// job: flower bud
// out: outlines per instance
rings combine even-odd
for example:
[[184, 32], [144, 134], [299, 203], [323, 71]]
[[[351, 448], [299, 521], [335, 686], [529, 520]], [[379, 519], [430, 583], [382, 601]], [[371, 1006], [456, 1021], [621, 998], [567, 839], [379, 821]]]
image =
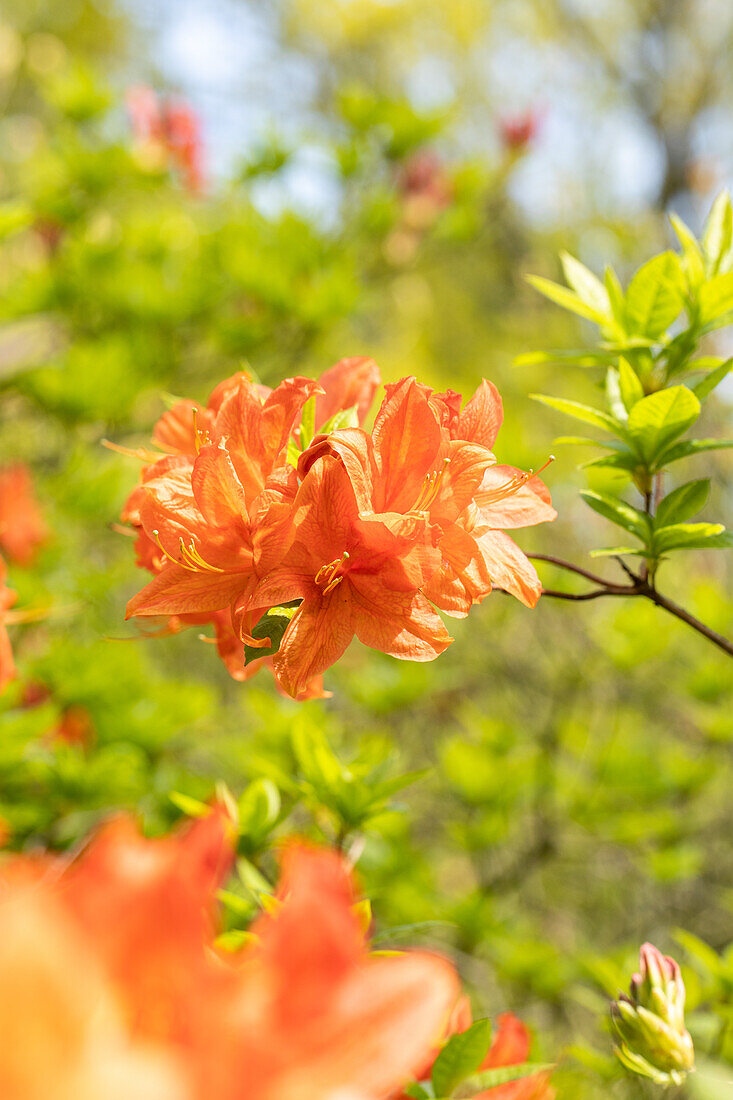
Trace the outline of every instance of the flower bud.
[[663, 1085], [680, 1084], [694, 1066], [694, 1051], [691, 1038], [684, 1025], [685, 988], [678, 965], [674, 959], [662, 955], [652, 944], [642, 945], [640, 953], [640, 973], [633, 974], [629, 996], [622, 995], [610, 1006], [615, 1035], [614, 1053], [630, 1071]]

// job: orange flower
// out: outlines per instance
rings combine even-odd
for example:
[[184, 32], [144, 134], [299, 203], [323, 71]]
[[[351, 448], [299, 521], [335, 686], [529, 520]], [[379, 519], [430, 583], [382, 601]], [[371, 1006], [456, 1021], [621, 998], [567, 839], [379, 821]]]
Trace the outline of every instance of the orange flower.
[[29, 469], [21, 463], [0, 469], [0, 547], [10, 560], [22, 566], [32, 565], [38, 549], [47, 540], [48, 532], [35, 496]]
[[[478, 1071], [521, 1064], [529, 1060], [530, 1038], [527, 1028], [517, 1017], [509, 1012], [498, 1016], [491, 1046]], [[486, 1089], [474, 1095], [471, 1100], [554, 1100], [556, 1093], [549, 1080], [549, 1073], [540, 1073], [498, 1086]], [[449, 1019], [445, 1034], [445, 1039], [468, 1030], [472, 1023], [472, 1015], [469, 999], [463, 995], [458, 1001]], [[433, 1051], [431, 1059], [423, 1065], [415, 1078], [420, 1081], [427, 1080], [431, 1077], [433, 1063], [440, 1051], [439, 1047]], [[407, 1100], [406, 1094], [400, 1094], [392, 1100]]]
[[247, 1038], [243, 1054], [258, 1100], [323, 1100], [327, 1097], [349, 1096], [369, 1098], [386, 1097], [420, 1066], [456, 996], [456, 975], [442, 958], [418, 952], [383, 958], [370, 957], [354, 906], [354, 889], [344, 864], [329, 853], [298, 845], [289, 847], [283, 859], [282, 904], [273, 915], [263, 916], [252, 928], [259, 939], [248, 962]]
[[[533, 608], [542, 590], [535, 569], [505, 531], [555, 518], [547, 489], [533, 473], [498, 465], [491, 449], [503, 418], [501, 400], [494, 386], [485, 379], [463, 409], [459, 393], [438, 394], [409, 377], [389, 386], [370, 435], [361, 427], [334, 428], [333, 416], [347, 405], [363, 420], [379, 379], [374, 361], [361, 358], [340, 361], [321, 377], [322, 386], [305, 379], [289, 379], [272, 391], [254, 385], [245, 374], [232, 377], [215, 390], [206, 409], [179, 404], [158, 423], [155, 439], [170, 452], [147, 467], [126, 508], [125, 517], [138, 529], [137, 558], [156, 577], [128, 605], [128, 615], [174, 615], [177, 627], [213, 622], [220, 654], [235, 677], [243, 680], [243, 644], [266, 647], [270, 639], [254, 639], [253, 628], [271, 606], [300, 601], [273, 660], [266, 659], [280, 687], [297, 699], [324, 694], [316, 678], [341, 656], [354, 636], [372, 647], [402, 659], [433, 660], [451, 641], [435, 609], [460, 617], [498, 586]], [[321, 434], [301, 439], [305, 401], [318, 394], [309, 422]]]
[[193, 193], [199, 193], [204, 186], [203, 163], [203, 146], [199, 116], [189, 105], [179, 100], [162, 100], [150, 87], [138, 86], [128, 90], [127, 101], [135, 139], [143, 147], [148, 147], [159, 153], [175, 168], [179, 170], [185, 186]]
[[10, 641], [5, 624], [8, 618], [8, 612], [15, 602], [16, 598], [16, 593], [6, 585], [5, 580], [7, 571], [4, 560], [0, 556], [0, 690], [1, 692], [16, 675], [16, 670]]
[[[270, 657], [252, 661], [245, 669], [243, 640], [232, 628], [229, 606], [241, 602], [248, 589], [248, 577], [265, 564], [265, 545], [276, 547], [280, 521], [287, 518], [298, 485], [295, 470], [283, 462], [289, 439], [298, 439], [301, 407], [310, 395], [316, 395], [315, 425], [318, 429], [338, 413], [353, 408], [360, 422], [366, 416], [380, 381], [377, 365], [366, 356], [343, 359], [323, 373], [318, 384], [303, 379], [289, 380], [273, 390], [255, 383], [242, 371], [216, 386], [205, 408], [194, 402], [179, 402], [158, 421], [152, 440], [165, 453], [137, 452], [145, 460], [156, 460], [143, 470], [142, 480], [127, 500], [122, 518], [135, 528], [137, 564], [160, 576], [131, 602], [131, 614], [171, 614], [170, 631], [211, 622], [215, 629], [218, 650], [231, 674], [239, 680], [248, 679], [264, 666], [273, 668]], [[325, 697], [321, 677], [315, 677], [302, 688], [299, 698]], [[248, 525], [243, 500], [253, 514]], [[227, 533], [229, 554], [223, 554]]]
[[11, 858], [0, 870], [0, 1022], [5, 1040], [0, 1049], [0, 1093], [4, 1100], [92, 1100], [132, 1096], [160, 1100], [331, 1100], [341, 1095], [376, 1100], [392, 1094], [424, 1061], [458, 992], [456, 974], [446, 960], [420, 952], [379, 959], [370, 955], [354, 909], [355, 894], [346, 864], [333, 853], [293, 844], [285, 853], [278, 907], [255, 922], [253, 943], [236, 955], [218, 956], [212, 947], [215, 930], [214, 894], [233, 857], [232, 838], [225, 816], [218, 810], [171, 837], [145, 841], [125, 818], [105, 826], [72, 865], [57, 857]]
[[282, 563], [272, 570], [255, 590], [251, 601], [257, 606], [270, 606], [301, 599], [272, 663], [284, 689], [295, 697], [313, 676], [328, 668], [342, 655], [354, 636], [369, 646], [398, 657], [421, 661], [434, 659], [451, 641], [439, 616], [419, 590], [437, 566], [440, 557], [429, 541], [423, 517], [391, 516], [384, 520], [374, 514], [363, 517], [359, 505], [369, 490], [364, 480], [356, 491], [344, 465], [335, 456], [327, 454], [315, 462], [302, 484], [295, 499], [290, 548]]

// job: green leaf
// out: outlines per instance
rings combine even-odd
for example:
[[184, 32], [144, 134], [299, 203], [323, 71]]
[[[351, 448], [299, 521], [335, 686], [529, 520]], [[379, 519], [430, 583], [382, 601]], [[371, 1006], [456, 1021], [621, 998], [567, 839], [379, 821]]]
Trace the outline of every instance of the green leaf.
[[169, 794], [170, 801], [185, 814], [189, 817], [196, 818], [203, 818], [208, 816], [211, 812], [210, 806], [181, 792], [173, 791]]
[[[726, 532], [723, 525], [710, 523], [679, 523], [656, 529], [654, 536], [654, 548], [657, 553], [662, 553], [675, 549], [687, 549], [700, 548], [719, 549], [733, 546], [733, 538], [730, 532]], [[727, 539], [719, 539], [722, 534], [728, 535]]]
[[622, 287], [618, 278], [613, 269], [610, 266], [606, 268], [604, 276], [604, 284], [608, 294], [613, 318], [619, 331], [624, 333], [626, 325], [625, 299]]
[[271, 608], [258, 622], [252, 629], [252, 637], [261, 640], [269, 639], [269, 645], [258, 647], [245, 645], [245, 665], [259, 658], [272, 655], [278, 651], [284, 634], [297, 608], [296, 601], [292, 604]]
[[706, 222], [702, 240], [703, 251], [707, 262], [707, 269], [710, 276], [716, 275], [726, 254], [730, 250], [733, 239], [733, 210], [729, 193], [725, 190], [719, 194], [714, 203]]
[[33, 212], [29, 205], [21, 201], [14, 200], [0, 203], [0, 241], [13, 233], [31, 224], [33, 219]]
[[597, 310], [590, 307], [573, 291], [544, 277], [529, 275], [525, 278], [533, 287], [550, 300], [564, 308], [598, 324], [604, 324], [606, 320], [605, 315]]
[[598, 548], [590, 551], [590, 557], [603, 557], [627, 555], [645, 556], [644, 551], [633, 547], [619, 546], [617, 547]]
[[419, 1083], [414, 1082], [404, 1087], [403, 1091], [405, 1095], [413, 1098], [413, 1100], [429, 1100], [431, 1093]]
[[644, 398], [644, 389], [637, 374], [625, 358], [620, 357], [618, 370], [620, 395], [626, 409], [629, 413], [637, 402]]
[[719, 367], [709, 373], [701, 380], [691, 387], [698, 399], [702, 400], [720, 384], [727, 376], [733, 366], [733, 358], [730, 358]]
[[263, 777], [259, 777], [250, 783], [241, 796], [238, 803], [240, 830], [242, 834], [259, 834], [266, 833], [277, 821], [281, 807], [280, 791], [271, 779]]
[[454, 1094], [457, 1100], [467, 1100], [476, 1094], [516, 1080], [522, 1079], [536, 1074], [549, 1073], [554, 1069], [554, 1065], [550, 1063], [521, 1063], [521, 1064], [502, 1066], [482, 1071], [465, 1080]]
[[658, 505], [654, 521], [656, 527], [661, 527], [682, 522], [690, 518], [702, 509], [709, 493], [710, 479], [697, 479], [689, 482], [678, 487], [664, 497]]
[[578, 367], [595, 367], [605, 365], [613, 358], [612, 353], [603, 351], [584, 349], [557, 349], [549, 351], [538, 351], [526, 353], [516, 356], [513, 362], [515, 366], [527, 366], [551, 363], [569, 362]]
[[702, 325], [707, 325], [733, 310], [733, 272], [728, 272], [714, 277], [700, 287], [698, 299], [699, 305], [699, 320]]
[[613, 497], [590, 490], [584, 490], [580, 494], [589, 506], [599, 514], [633, 534], [645, 542], [649, 537], [651, 529], [649, 517], [644, 513], [623, 501]]
[[491, 1023], [489, 1019], [481, 1019], [463, 1032], [453, 1035], [444, 1046], [434, 1063], [432, 1071], [432, 1081], [435, 1097], [448, 1097], [465, 1078], [479, 1067], [487, 1052], [491, 1041]]
[[672, 251], [663, 253], [644, 264], [633, 276], [626, 295], [626, 317], [628, 330], [631, 334], [656, 339], [666, 331], [678, 316], [684, 303], [684, 287], [679, 258]]
[[563, 270], [567, 283], [576, 293], [586, 306], [605, 317], [610, 314], [611, 308], [608, 292], [601, 281], [584, 265], [568, 253], [563, 251], [560, 255]]
[[358, 407], [355, 405], [344, 410], [339, 410], [320, 427], [320, 433], [327, 434], [344, 428], [359, 427], [358, 412]]
[[682, 247], [682, 266], [687, 279], [688, 285], [693, 290], [702, 283], [705, 277], [704, 259], [699, 245], [694, 235], [687, 225], [673, 212], [670, 216], [670, 221]]
[[301, 423], [299, 431], [299, 442], [301, 451], [306, 450], [312, 441], [315, 434], [316, 395], [307, 400], [303, 407], [301, 417]]
[[618, 370], [614, 367], [609, 367], [606, 373], [606, 397], [612, 416], [621, 422], [625, 422], [628, 418], [628, 413], [621, 396]]
[[639, 456], [628, 449], [623, 452], [614, 454], [604, 455], [584, 462], [580, 464], [580, 469], [595, 468], [621, 469], [631, 472], [635, 472], [639, 469], [640, 463]]
[[683, 441], [678, 443], [664, 451], [656, 460], [655, 469], [660, 469], [677, 460], [694, 455], [715, 450], [733, 448], [733, 440], [702, 439]]
[[650, 463], [679, 436], [683, 434], [696, 420], [700, 412], [700, 401], [686, 386], [678, 385], [658, 391], [636, 403], [629, 414], [627, 431], [643, 458]]
[[701, 965], [702, 971], [706, 976], [717, 976], [721, 971], [722, 967], [721, 960], [715, 950], [695, 935], [684, 929], [676, 929], [673, 934], [673, 938], [681, 945], [688, 955], [694, 959]]
[[531, 398], [549, 407], [575, 418], [615, 434], [622, 434], [623, 426], [614, 418], [601, 410], [575, 402], [575, 401], [538, 394], [530, 394]]

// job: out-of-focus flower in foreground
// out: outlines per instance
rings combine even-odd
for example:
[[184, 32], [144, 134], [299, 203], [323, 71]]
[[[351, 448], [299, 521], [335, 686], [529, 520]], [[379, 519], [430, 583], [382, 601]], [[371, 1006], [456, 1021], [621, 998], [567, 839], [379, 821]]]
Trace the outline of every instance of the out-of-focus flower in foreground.
[[170, 616], [169, 628], [212, 622], [219, 651], [235, 678], [246, 679], [255, 660], [268, 661], [280, 688], [296, 699], [322, 694], [320, 675], [340, 658], [354, 636], [368, 646], [402, 659], [431, 661], [452, 642], [437, 611], [462, 618], [497, 586], [534, 608], [542, 590], [535, 569], [506, 531], [555, 518], [547, 488], [533, 472], [497, 465], [492, 448], [504, 414], [496, 387], [485, 380], [464, 407], [457, 392], [437, 393], [410, 376], [388, 386], [371, 433], [362, 427], [380, 377], [372, 360], [355, 358], [341, 361], [316, 382], [305, 378], [287, 379], [271, 392], [239, 373], [215, 389], [206, 408], [182, 402], [164, 416], [155, 429], [154, 442], [165, 451], [138, 453], [146, 464], [122, 516], [137, 532], [137, 561], [156, 576], [128, 605], [128, 616]]
[[180, 832], [157, 840], [143, 839], [127, 817], [106, 824], [72, 863], [58, 856], [8, 857], [0, 866], [0, 1090], [3, 1100], [124, 1100], [315, 1100], [333, 1100], [345, 1096], [379, 1100], [400, 1088], [423, 1063], [459, 994], [455, 971], [443, 958], [416, 951], [383, 958], [371, 955], [358, 917], [350, 871], [337, 854], [296, 844], [286, 850], [278, 899], [254, 924], [246, 946], [234, 954], [217, 952], [218, 914], [215, 895], [234, 858], [233, 828], [224, 811], [216, 809]]
[[24, 567], [32, 564], [39, 548], [47, 539], [48, 531], [34, 493], [30, 472], [25, 465], [19, 463], [0, 469], [0, 548], [10, 561]]
[[662, 954], [648, 942], [642, 946], [640, 953], [640, 972], [633, 975], [629, 995], [622, 995], [610, 1006], [616, 1038], [614, 1049], [619, 1059], [630, 1071], [664, 1085], [679, 1085], [694, 1067], [694, 1048], [684, 1020], [685, 988], [677, 961]]

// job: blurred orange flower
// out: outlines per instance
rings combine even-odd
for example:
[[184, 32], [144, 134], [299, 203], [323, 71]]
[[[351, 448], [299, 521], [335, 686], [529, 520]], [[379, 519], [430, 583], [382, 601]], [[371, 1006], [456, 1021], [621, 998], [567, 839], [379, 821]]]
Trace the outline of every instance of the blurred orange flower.
[[170, 837], [145, 841], [125, 817], [107, 824], [71, 865], [56, 857], [11, 857], [0, 868], [0, 1022], [5, 1040], [0, 1049], [0, 1093], [4, 1100], [93, 1100], [131, 1096], [163, 1100], [331, 1100], [347, 1095], [372, 1100], [392, 1094], [424, 1061], [458, 993], [455, 971], [443, 958], [419, 952], [381, 958], [370, 956], [354, 907], [355, 895], [350, 873], [339, 855], [297, 844], [286, 849], [278, 905], [254, 924], [251, 944], [232, 956], [217, 954], [215, 894], [233, 858], [233, 830], [225, 814], [218, 809]]
[[19, 463], [0, 469], [0, 548], [12, 562], [25, 567], [32, 564], [39, 548], [47, 539], [48, 531], [34, 493], [30, 472], [25, 465]]

